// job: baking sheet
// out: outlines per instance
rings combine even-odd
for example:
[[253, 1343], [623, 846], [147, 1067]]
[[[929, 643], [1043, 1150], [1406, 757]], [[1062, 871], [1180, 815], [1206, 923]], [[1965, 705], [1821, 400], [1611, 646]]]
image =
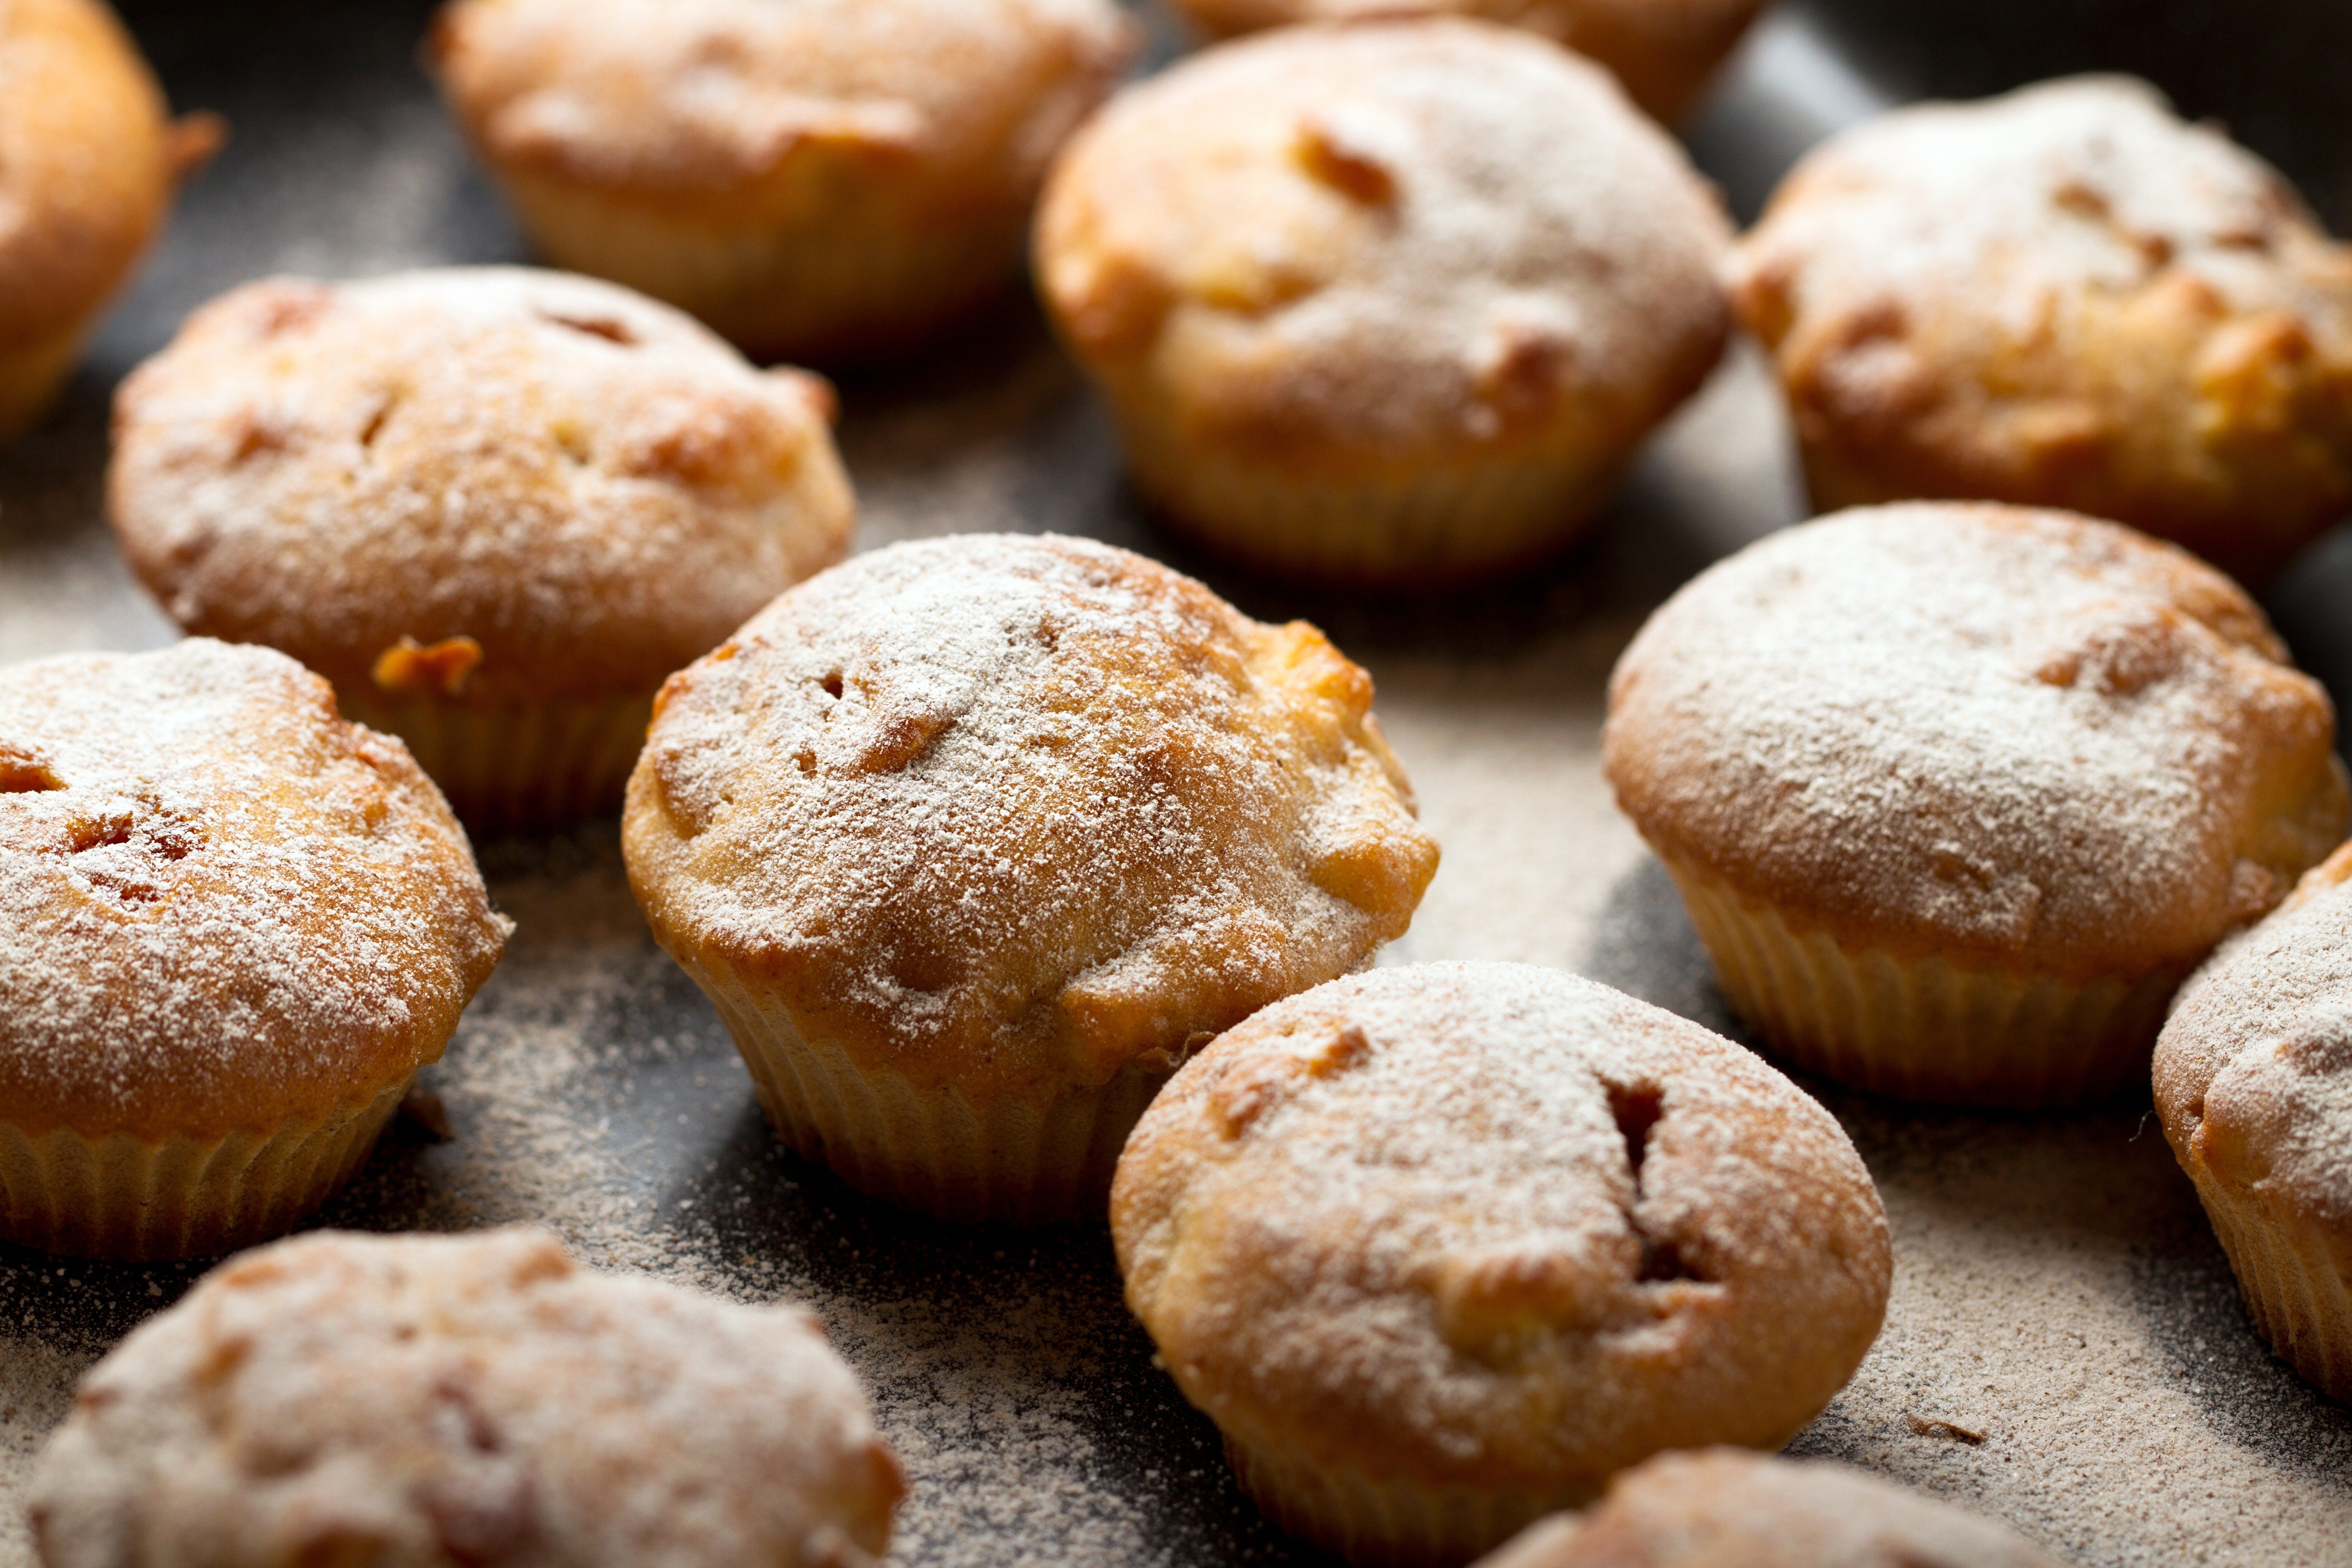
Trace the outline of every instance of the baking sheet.
[[[1182, 1405], [1125, 1312], [1101, 1227], [1030, 1233], [931, 1225], [866, 1200], [776, 1146], [714, 1013], [646, 936], [605, 821], [562, 837], [481, 845], [494, 896], [520, 927], [430, 1083], [446, 1101], [453, 1140], [404, 1122], [323, 1223], [383, 1230], [547, 1222], [598, 1263], [655, 1271], [745, 1298], [810, 1300], [870, 1385], [913, 1482], [893, 1560], [939, 1568], [1316, 1563], [1259, 1519], [1223, 1470], [1213, 1428]], [[1559, 569], [1487, 594], [1436, 603], [1367, 603], [1275, 591], [1233, 577], [1153, 533], [1121, 485], [1106, 420], [1028, 310], [1018, 307], [924, 363], [846, 384], [841, 440], [865, 505], [859, 544], [973, 529], [1055, 529], [1113, 539], [1192, 569], [1257, 615], [1314, 617], [1377, 676], [1380, 710], [1445, 856], [1413, 929], [1387, 960], [1494, 957], [1573, 967], [1735, 1034], [1670, 885], [1609, 802], [1597, 771], [1602, 682], [1643, 612], [1704, 563], [1801, 514], [1784, 419], [1755, 355], [1743, 350], [1647, 453], [1607, 527]], [[2352, 1563], [2352, 1421], [2272, 1360], [2245, 1321], [2225, 1265], [2143, 1101], [2064, 1117], [1922, 1111], [1820, 1086], [1878, 1178], [1896, 1235], [1896, 1280], [1886, 1330], [1860, 1375], [1794, 1447], [1848, 1459], [1992, 1512], [2083, 1563]], [[58, 417], [0, 459], [0, 661], [72, 648], [157, 647], [172, 633], [117, 563], [99, 513], [110, 384], [211, 293], [271, 270], [350, 276], [420, 264], [523, 259], [522, 246], [413, 64], [425, 4], [152, 4], [124, 7], [179, 104], [226, 113], [236, 140], [192, 189], [145, 278], [111, 319]], [[1746, 217], [1796, 153], [1835, 126], [1922, 92], [1983, 92], [2063, 69], [2122, 66], [2146, 72], [2284, 164], [2341, 230], [2352, 224], [2352, 161], [2337, 79], [2352, 51], [2352, 9], [2330, 5], [1824, 0], [1776, 12], [1686, 131], [1696, 156]], [[71, 1378], [199, 1270], [93, 1265], [0, 1248], [0, 1566], [31, 1561], [16, 1505], [34, 1452], [67, 1406]], [[2331, 536], [2287, 577], [2271, 605], [2299, 654], [2342, 696], [2352, 692], [2352, 537]]]

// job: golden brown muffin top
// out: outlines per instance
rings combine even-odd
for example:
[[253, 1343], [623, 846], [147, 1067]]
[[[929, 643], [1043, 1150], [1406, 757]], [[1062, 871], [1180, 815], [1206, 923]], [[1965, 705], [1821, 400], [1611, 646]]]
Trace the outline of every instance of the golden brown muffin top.
[[327, 684], [268, 649], [194, 640], [149, 655], [72, 655], [9, 667], [0, 679], [0, 1113], [22, 1131], [215, 1138], [236, 1130], [261, 1131], [369, 1100], [441, 1053], [465, 1005], [498, 961], [509, 924], [492, 911], [465, 836], [401, 743], [339, 719]]
[[871, 1568], [882, 1556], [903, 1482], [855, 1377], [803, 1309], [736, 1305], [651, 1279], [589, 1273], [545, 1233], [516, 1228], [467, 1237], [312, 1235], [247, 1252], [207, 1275], [179, 1304], [140, 1328], [86, 1376], [33, 1481], [30, 1514], [46, 1568], [295, 1568], [332, 1562], [503, 1568]]
[[2155, 1098], [2167, 1131], [2185, 1166], [2200, 1167], [2238, 1188], [2258, 1188], [2281, 1207], [2342, 1232], [2352, 1226], [2352, 846], [2345, 846], [2305, 876], [2287, 900], [2261, 923], [2225, 942], [2182, 990], [2156, 1047]]
[[1407, 782], [1370, 714], [1371, 680], [1309, 626], [1256, 624], [1192, 581], [1136, 554], [1071, 538], [964, 535], [865, 554], [790, 592], [663, 690], [623, 826], [632, 884], [664, 943], [684, 961], [712, 957], [782, 994], [801, 1034], [930, 1089], [951, 1084], [975, 1102], [1098, 1084], [1150, 1052], [1172, 1058], [1273, 999], [1349, 970], [1403, 931], [1437, 864], [1437, 846], [1415, 825]]
[[1859, 509], [1779, 533], [1706, 570], [1658, 610], [1623, 656], [1612, 680], [1603, 764], [1622, 806], [1661, 854], [1706, 868], [1799, 926], [1902, 953], [2002, 962], [2082, 980], [2193, 963], [2229, 930], [2264, 912], [2343, 836], [2348, 810], [2331, 704], [2320, 684], [2294, 669], [2260, 611], [2233, 583], [2187, 554], [2120, 527], [2067, 514], [1995, 506], [1929, 503]]
[[2044, 84], [1977, 104], [1928, 104], [1891, 112], [1834, 138], [1797, 165], [1727, 269], [1740, 314], [1777, 353], [1800, 426], [1812, 441], [1822, 505], [1936, 494], [2067, 507], [2144, 527], [2233, 569], [2261, 575], [2352, 506], [2352, 251], [2330, 239], [2284, 179], [2213, 126], [2183, 124], [2153, 89], [2126, 78], [2082, 78]]
[[1485, 23], [1442, 20], [1286, 28], [1211, 48], [1119, 94], [1062, 154], [1039, 211], [1039, 283], [1073, 349], [1100, 374], [1147, 381], [1196, 437], [1305, 465], [1337, 450], [1349, 462], [1412, 463], [1507, 442], [1549, 438], [1631, 439], [1694, 387], [1718, 353], [1727, 318], [1712, 274], [1727, 233], [1718, 205], [1669, 138], [1631, 108], [1607, 73], [1533, 35]]
[[1761, 0], [1176, 0], [1179, 8], [1213, 34], [1226, 35], [1310, 21], [1453, 15], [1482, 18], [1535, 31], [1610, 68], [1644, 110], [1667, 120], [1678, 113], [1761, 8]]
[[900, 191], [913, 205], [992, 206], [1006, 191], [1033, 194], [1055, 149], [1126, 67], [1139, 35], [1110, 0], [455, 0], [438, 16], [428, 52], [458, 114], [491, 161], [683, 209], [723, 199], [783, 208], [839, 199], [843, 178]]
[[1721, 1440], [1777, 1447], [1818, 1413], [1859, 1363], [1879, 1329], [1891, 1279], [1888, 1229], [1872, 1180], [1835, 1120], [1760, 1058], [1687, 1021], [1576, 976], [1523, 965], [1412, 965], [1345, 978], [1274, 1005], [1223, 1036], [1175, 1075], [1131, 1134], [1115, 1177], [1111, 1224], [1130, 1303], [1185, 1394], [1233, 1436], [1379, 1477], [1590, 1496], [1616, 1470], [1662, 1448]]
[[[284, 279], [244, 286], [205, 307], [119, 391], [110, 499], [117, 536], [143, 582], [187, 631], [278, 647], [342, 686], [386, 679], [484, 703], [641, 693], [715, 645], [766, 600], [845, 552], [855, 506], [829, 434], [833, 398], [824, 383], [796, 371], [760, 372], [688, 316], [614, 286], [574, 276], [518, 268], [467, 267], [333, 284]], [[429, 650], [461, 638], [473, 644], [463, 658], [394, 670], [384, 659], [409, 641]]]
[[94, 0], [7, 0], [0, 5], [0, 348], [50, 336], [93, 310], [112, 292], [158, 228], [180, 171], [209, 153], [218, 128], [202, 120], [176, 129], [169, 122], [162, 92], [111, 10]]
[[1843, 1465], [1797, 1462], [1732, 1448], [1660, 1455], [1615, 1479], [1602, 1502], [1580, 1516], [1563, 1514], [1539, 1523], [1479, 1563], [1477, 1568], [2058, 1568], [2060, 1561], [1998, 1523]]

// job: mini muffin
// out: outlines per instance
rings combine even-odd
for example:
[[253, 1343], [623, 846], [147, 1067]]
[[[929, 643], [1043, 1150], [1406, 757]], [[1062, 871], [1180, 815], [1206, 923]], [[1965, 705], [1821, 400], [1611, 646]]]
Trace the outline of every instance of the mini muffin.
[[0, 669], [0, 1240], [60, 1252], [131, 1258], [215, 1255], [285, 1230], [325, 1200], [364, 1159], [418, 1067], [439, 1058], [469, 999], [498, 961], [508, 924], [491, 912], [467, 840], [438, 794], [399, 743], [338, 719], [327, 684], [277, 653], [196, 639], [152, 655], [72, 655]]
[[2298, 1373], [2339, 1401], [2352, 1402], [2352, 845], [2308, 874], [2289, 900], [2264, 921], [2228, 942], [2185, 987], [2157, 1046], [2153, 1075], [2157, 1108], [2177, 1158], [2192, 1181], [2229, 1258], [2259, 1331]]
[[1027, 1221], [1099, 1215], [1118, 1148], [1143, 1106], [1188, 1052], [1269, 1002], [1355, 969], [1405, 930], [1438, 858], [1370, 710], [1371, 680], [1309, 626], [1256, 624], [1194, 582], [1129, 552], [1068, 538], [961, 536], [866, 554], [786, 595], [664, 689], [623, 823], [628, 875], [657, 939], [718, 1005], [783, 1137], [862, 1189], [941, 1217]]
[[220, 137], [219, 122], [205, 116], [172, 123], [160, 89], [111, 10], [96, 0], [14, 0], [0, 7], [0, 440], [19, 431], [43, 410], [70, 371], [90, 326], [159, 231], [178, 179], [209, 155]]
[[658, 685], [781, 591], [843, 555], [855, 506], [830, 436], [831, 390], [802, 372], [761, 373], [683, 315], [592, 279], [519, 269], [453, 268], [337, 285], [281, 279], [242, 287], [205, 308], [120, 389], [110, 499], [117, 539], [142, 582], [186, 631], [280, 647], [333, 681], [346, 715], [401, 736], [476, 829], [542, 826], [617, 807]]
[[2256, 606], [2218, 571], [2127, 529], [2068, 514], [1987, 505], [1921, 504], [1860, 509], [1780, 533], [1707, 570], [1659, 609], [1623, 656], [1611, 682], [1603, 766], [1620, 804], [1678, 882], [1727, 1000], [1775, 1050], [1798, 1066], [1877, 1091], [1936, 1100], [2033, 1106], [2074, 1102], [2140, 1084], [2168, 1003], [2183, 978], [2229, 931], [2264, 913], [2345, 835], [2348, 801], [2327, 694], [2297, 670]]
[[211, 1273], [180, 1303], [139, 1329], [82, 1380], [73, 1413], [51, 1441], [32, 1480], [30, 1518], [44, 1568], [302, 1568], [358, 1563], [453, 1568], [875, 1568], [904, 1485], [856, 1379], [804, 1310], [736, 1305], [655, 1280], [583, 1271], [545, 1233], [516, 1229], [460, 1237], [313, 1235], [244, 1255]]
[[2151, 88], [2126, 78], [2086, 78], [2045, 84], [1979, 104], [1916, 106], [1886, 115], [1837, 137], [1800, 163], [1732, 259], [1727, 274], [1738, 312], [1778, 357], [1816, 501], [1822, 508], [1917, 497], [1993, 500], [2073, 509], [2141, 527], [2257, 582], [2352, 507], [2352, 251], [2330, 238], [2282, 176], [2213, 126], [2183, 124]]
[[1852, 1374], [1878, 1332], [1891, 1281], [1889, 1233], [1872, 1179], [1835, 1120], [1755, 1055], [1674, 1015], [1565, 973], [1507, 964], [1434, 964], [1381, 970], [1326, 984], [1268, 1007], [1214, 1041], [1179, 1073], [1139, 1122], [1116, 1172], [1111, 1226], [1129, 1302], [1186, 1397], [1217, 1421], [1243, 1486], [1280, 1525], [1360, 1564], [1461, 1564], [1542, 1514], [1596, 1496], [1612, 1473], [1663, 1449], [1720, 1442], [1777, 1448], [1811, 1420]]
[[1559, 548], [1605, 502], [1638, 442], [1700, 384], [1718, 357], [1729, 317], [1712, 275], [1728, 232], [1717, 201], [1670, 139], [1632, 108], [1608, 74], [1532, 34], [1468, 20], [1286, 28], [1210, 49], [1123, 93], [1065, 150], [1039, 213], [1036, 271], [1056, 328], [1114, 406], [1137, 487], [1171, 523], [1234, 558], [1276, 575], [1402, 587], [1491, 573]]
[[1727, 1447], [1662, 1456], [1616, 1478], [1602, 1502], [1582, 1516], [1559, 1516], [1539, 1522], [1478, 1568], [2060, 1568], [2060, 1561], [1997, 1523], [1844, 1466], [1820, 1462], [1793, 1462]]
[[441, 12], [426, 52], [453, 109], [541, 253], [554, 264], [614, 279], [691, 311], [759, 358], [838, 360], [906, 350], [1006, 290], [1019, 276], [1030, 210], [1054, 151], [1125, 69], [1139, 34], [1109, 0], [456, 0]]
[[1611, 68], [1637, 105], [1661, 120], [1673, 120], [1687, 107], [1762, 7], [1762, 0], [1175, 0], [1176, 6], [1203, 30], [1219, 37], [1307, 21], [1445, 15], [1475, 16], [1534, 31]]

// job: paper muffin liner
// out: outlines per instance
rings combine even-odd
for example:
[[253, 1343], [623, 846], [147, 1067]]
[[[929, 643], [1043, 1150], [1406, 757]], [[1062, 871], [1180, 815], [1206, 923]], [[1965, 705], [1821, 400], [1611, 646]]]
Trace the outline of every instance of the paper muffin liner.
[[954, 1089], [920, 1089], [898, 1072], [860, 1067], [838, 1046], [804, 1039], [781, 996], [743, 980], [725, 964], [678, 954], [679, 963], [712, 999], [747, 1065], [761, 1102], [778, 1132], [805, 1158], [825, 1163], [853, 1186], [908, 1209], [941, 1219], [1034, 1224], [1106, 1215], [1112, 1174], [1128, 1134], [1173, 1068], [1132, 1062], [1100, 1087], [1066, 1091], [1049, 1100], [1003, 1099], [979, 1105]]
[[479, 706], [422, 696], [389, 697], [378, 689], [338, 688], [338, 702], [344, 718], [402, 739], [468, 828], [476, 833], [550, 827], [618, 810], [651, 720], [652, 696]]
[[1343, 477], [1300, 471], [1186, 441], [1166, 416], [1114, 388], [1128, 460], [1137, 486], [1172, 527], [1213, 551], [1268, 574], [1292, 579], [1379, 588], [1419, 588], [1488, 576], [1560, 551], [1588, 531], [1617, 485], [1627, 452], [1601, 461], [1587, 451], [1538, 448], [1483, 455], [1401, 479], [1388, 476]]
[[1721, 989], [1733, 1007], [1790, 1065], [1868, 1090], [1917, 1100], [2030, 1108], [2077, 1104], [2145, 1083], [2167, 1006], [2188, 972], [2182, 966], [2080, 983], [2042, 973], [1957, 963], [1937, 957], [1904, 958], [1881, 949], [1847, 947], [1822, 931], [1796, 930], [1768, 905], [1748, 900], [1706, 870], [1667, 860], [1695, 925], [1712, 958]]
[[2326, 1228], [2273, 1205], [2259, 1189], [2234, 1188], [2217, 1180], [2200, 1164], [2189, 1172], [2200, 1200], [2235, 1273], [2242, 1298], [2260, 1334], [2300, 1376], [2338, 1401], [2352, 1403], [2352, 1286], [2347, 1286], [2347, 1267], [2352, 1257], [2352, 1237], [2332, 1237]]
[[1019, 274], [1026, 236], [1025, 213], [982, 214], [964, 221], [880, 228], [849, 213], [824, 221], [714, 223], [532, 174], [510, 173], [504, 186], [535, 248], [552, 265], [611, 279], [685, 310], [757, 358], [835, 362], [904, 351], [1010, 288]]
[[406, 1077], [364, 1105], [347, 1106], [322, 1119], [290, 1123], [268, 1132], [238, 1131], [213, 1141], [177, 1136], [158, 1142], [120, 1133], [92, 1138], [64, 1127], [35, 1134], [0, 1120], [0, 1239], [52, 1253], [134, 1261], [220, 1256], [285, 1233], [325, 1203], [364, 1162], [409, 1086]]
[[8, 439], [20, 433], [40, 416], [52, 403], [78, 361], [86, 324], [79, 320], [61, 331], [31, 342], [0, 349], [0, 441]]
[[1286, 1533], [1334, 1553], [1360, 1568], [1459, 1568], [1504, 1542], [1541, 1515], [1591, 1500], [1581, 1492], [1542, 1493], [1525, 1489], [1483, 1489], [1464, 1486], [1429, 1487], [1393, 1478], [1372, 1479], [1349, 1468], [1316, 1464], [1302, 1454], [1246, 1444], [1226, 1434], [1225, 1452], [1242, 1487], [1265, 1515]]

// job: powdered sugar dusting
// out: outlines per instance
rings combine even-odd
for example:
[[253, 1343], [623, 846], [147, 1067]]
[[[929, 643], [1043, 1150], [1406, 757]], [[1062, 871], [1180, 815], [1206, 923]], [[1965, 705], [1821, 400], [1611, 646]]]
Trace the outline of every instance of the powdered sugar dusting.
[[[645, 189], [660, 199], [751, 187], [814, 153], [857, 156], [866, 179], [881, 172], [946, 198], [1004, 185], [1025, 195], [1043, 175], [1045, 160], [1123, 64], [1133, 45], [1131, 27], [1110, 0], [607, 0], [587, 12], [562, 0], [456, 5], [442, 22], [436, 49], [454, 98], [496, 158], [554, 169], [588, 183]], [[806, 205], [844, 199], [835, 184], [810, 189]]]
[[846, 548], [855, 504], [828, 437], [829, 393], [798, 372], [761, 373], [685, 314], [594, 279], [517, 268], [460, 267], [338, 284], [279, 279], [245, 286], [209, 304], [121, 387], [110, 488], [117, 535], [140, 578], [186, 630], [280, 647], [341, 685], [367, 689], [378, 658], [407, 637], [425, 646], [468, 637], [483, 650], [461, 689], [467, 698], [503, 701], [637, 695], [712, 646], [776, 593], [837, 559]]
[[1390, 443], [1477, 441], [1569, 423], [1591, 432], [1645, 429], [1694, 385], [1718, 353], [1727, 318], [1711, 273], [1727, 233], [1720, 210], [1672, 142], [1629, 107], [1607, 73], [1538, 39], [1484, 24], [1437, 22], [1278, 30], [1205, 52], [1121, 96], [1074, 144], [1050, 187], [1039, 225], [1044, 288], [1082, 353], [1122, 366], [1140, 358], [1194, 423], [1247, 443], [1316, 437], [1377, 450]]
[[2231, 928], [2263, 912], [2342, 835], [2346, 810], [2329, 701], [2317, 683], [2292, 670], [2257, 609], [2219, 574], [2126, 531], [2063, 514], [1917, 505], [1855, 510], [1780, 534], [1707, 571], [1661, 608], [1626, 653], [1612, 680], [1605, 763], [1622, 805], [1663, 853], [1685, 856], [1794, 915], [1860, 922], [1878, 940], [2008, 956], [2071, 973], [2139, 973], [2193, 961]]
[[2352, 1224], [2352, 855], [2341, 852], [2308, 875], [2290, 902], [2261, 923], [2227, 942], [2185, 987], [2158, 1046], [2156, 1078], [2158, 1099], [2176, 1142], [2211, 1121], [2230, 1146], [2247, 1150], [2238, 1174], [2332, 1225]]
[[1560, 973], [1492, 963], [1391, 968], [1331, 984], [1268, 1008], [1189, 1063], [1146, 1113], [1121, 1160], [1113, 1224], [1131, 1301], [1189, 1396], [1244, 1440], [1297, 1445], [1432, 1482], [1469, 1474], [1550, 1492], [1585, 1488], [1655, 1448], [1710, 1441], [1777, 1443], [1818, 1411], [1859, 1362], [1878, 1326], [1889, 1279], [1885, 1220], [1859, 1158], [1830, 1116], [1754, 1056], [1664, 1011]]
[[469, 1238], [313, 1236], [241, 1256], [132, 1336], [85, 1379], [78, 1412], [54, 1440], [31, 1491], [36, 1529], [47, 1531], [51, 1568], [107, 1568], [131, 1556], [158, 1565], [291, 1562], [366, 1548], [406, 1561], [539, 1562], [683, 1568], [761, 1563], [860, 1568], [876, 1562], [900, 1484], [855, 1380], [804, 1311], [735, 1306], [652, 1281], [585, 1273], [546, 1235], [509, 1230]]
[[1254, 624], [1192, 581], [1125, 552], [1072, 540], [968, 536], [869, 553], [787, 595], [667, 689], [634, 787], [626, 835], [635, 881], [673, 938], [786, 976], [796, 1008], [856, 1023], [852, 1036], [925, 1082], [950, 1078], [976, 1100], [1013, 1087], [1098, 1082], [1144, 1051], [1180, 1051], [1275, 997], [1349, 971], [1404, 928], [1437, 855], [1414, 825], [1402, 773], [1368, 717], [1370, 682], [1309, 628]]
[[398, 743], [341, 723], [325, 685], [280, 655], [198, 640], [143, 656], [71, 656], [13, 667], [0, 683], [0, 1104], [28, 1131], [69, 1121], [84, 1131], [215, 1135], [370, 1098], [441, 1049], [459, 1011], [495, 962], [503, 940], [462, 835]]

